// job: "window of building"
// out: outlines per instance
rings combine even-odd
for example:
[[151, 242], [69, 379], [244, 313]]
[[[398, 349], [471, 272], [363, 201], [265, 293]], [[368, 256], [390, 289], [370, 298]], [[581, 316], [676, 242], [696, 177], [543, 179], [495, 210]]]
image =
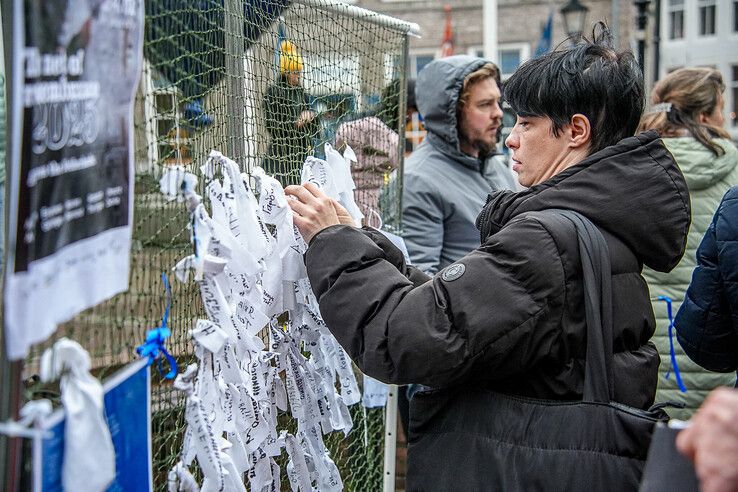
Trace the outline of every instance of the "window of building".
[[729, 124], [731, 127], [738, 128], [738, 65], [732, 65], [732, 78], [731, 85], [732, 99], [732, 103], [731, 108], [729, 114]]
[[518, 67], [522, 63], [526, 61], [530, 58], [530, 47], [528, 43], [509, 43], [505, 44], [499, 44], [498, 51], [499, 67], [501, 72], [501, 76], [503, 80], [509, 77]]
[[473, 56], [480, 58], [484, 58], [484, 50], [482, 46], [472, 46], [467, 49], [467, 53], [468, 55]]
[[667, 8], [668, 10], [668, 35], [669, 39], [682, 39], [684, 36], [684, 0], [668, 0]]
[[415, 79], [417, 78], [419, 72], [428, 64], [435, 59], [435, 53], [424, 53], [410, 53], [408, 62], [409, 72], [409, 77]]
[[322, 55], [313, 55], [305, 62], [306, 69], [303, 76], [303, 85], [308, 93], [349, 93], [353, 91], [360, 92], [361, 88], [360, 73], [360, 58], [356, 55], [348, 55], [338, 58]]
[[734, 32], [738, 32], [738, 0], [734, 0], [733, 3], [733, 30]]
[[716, 30], [715, 22], [716, 8], [716, 4], [715, 0], [698, 0], [699, 26], [699, 35], [703, 36], [714, 35]]
[[520, 51], [513, 49], [509, 49], [505, 50], [500, 50], [499, 53], [500, 65], [501, 71], [505, 74], [510, 74], [514, 72], [516, 68], [520, 65]]

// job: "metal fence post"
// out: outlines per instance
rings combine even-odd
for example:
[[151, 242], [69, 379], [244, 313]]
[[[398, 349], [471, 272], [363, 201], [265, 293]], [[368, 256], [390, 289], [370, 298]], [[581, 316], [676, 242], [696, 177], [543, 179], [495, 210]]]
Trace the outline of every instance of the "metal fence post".
[[244, 72], [243, 6], [239, 0], [225, 0], [225, 31], [224, 36], [225, 42], [226, 58], [225, 62], [228, 94], [227, 99], [228, 114], [227, 118], [228, 138], [227, 147], [230, 157], [237, 162], [240, 166], [244, 166], [245, 148], [245, 134], [244, 127], [245, 115], [244, 106], [245, 90], [243, 82]]
[[[5, 332], [3, 324], [0, 334], [0, 421], [17, 418], [21, 403], [22, 395], [21, 383], [22, 379], [22, 361], [10, 361], [7, 356]], [[17, 492], [20, 488], [21, 462], [22, 443], [21, 438], [10, 438], [0, 434], [0, 484], [5, 484], [5, 490], [9, 492]], [[2, 0], [0, 13], [2, 17], [2, 44], [4, 63], [4, 74], [12, 74], [13, 57], [20, 53], [20, 49], [14, 51], [12, 41], [13, 37], [14, 9], [23, 4], [12, 0]], [[7, 137], [11, 132], [9, 122], [13, 120], [12, 115], [12, 102], [8, 95], [12, 94], [13, 84], [13, 77], [6, 77], [5, 89], [6, 121], [7, 133], [0, 138], [6, 138], [6, 162], [13, 162], [8, 158], [10, 147]], [[6, 165], [6, 178], [4, 186], [0, 186], [0, 190], [6, 198], [1, 213], [5, 214], [4, 226], [7, 230], [7, 185], [13, 177], [9, 172], [11, 167]], [[7, 262], [8, 253], [7, 240], [7, 233], [3, 229], [2, 234], [3, 253], [1, 258], [0, 273], [4, 273], [4, 267]], [[0, 297], [4, 292], [4, 274], [0, 291]], [[4, 323], [4, 315], [0, 315], [0, 323]]]
[[395, 476], [396, 454], [397, 432], [397, 423], [398, 387], [395, 385], [390, 385], [387, 399], [385, 417], [385, 437], [384, 460], [383, 485], [383, 492], [395, 491]]

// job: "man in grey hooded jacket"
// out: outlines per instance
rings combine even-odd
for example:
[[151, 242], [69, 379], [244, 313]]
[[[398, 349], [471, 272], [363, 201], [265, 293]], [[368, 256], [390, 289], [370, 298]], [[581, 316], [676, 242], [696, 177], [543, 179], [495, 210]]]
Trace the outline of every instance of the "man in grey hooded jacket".
[[499, 70], [492, 62], [475, 57], [460, 55], [435, 60], [420, 72], [416, 86], [416, 100], [428, 134], [423, 142], [405, 162], [402, 210], [403, 234], [413, 265], [431, 275], [449, 265], [479, 246], [480, 238], [474, 221], [484, 205], [488, 194], [494, 191], [515, 188], [515, 179], [507, 167], [493, 155], [503, 114], [500, 105]]

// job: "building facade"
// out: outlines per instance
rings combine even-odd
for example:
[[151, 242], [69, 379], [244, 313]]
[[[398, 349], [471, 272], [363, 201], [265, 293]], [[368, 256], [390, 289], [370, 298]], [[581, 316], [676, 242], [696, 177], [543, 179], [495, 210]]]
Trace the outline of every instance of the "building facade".
[[[439, 55], [443, 40], [445, 17], [444, 6], [450, 3], [454, 38], [454, 54], [467, 54], [483, 55], [483, 0], [357, 0], [356, 5], [419, 24], [422, 34], [421, 38], [412, 39], [410, 46], [410, 76], [415, 78], [422, 67]], [[552, 48], [563, 42], [567, 38], [559, 11], [566, 1], [518, 0], [497, 0], [498, 63], [503, 73], [503, 79], [510, 75], [518, 65], [531, 57], [534, 53], [549, 15], [553, 15]], [[580, 0], [589, 8], [584, 31], [589, 34], [595, 21], [602, 20], [612, 24], [613, 15], [619, 17], [619, 22], [612, 27], [621, 46], [629, 46], [633, 30], [633, 8], [631, 2], [617, 2], [613, 11], [613, 2], [601, 0]]]
[[661, 15], [659, 75], [662, 76], [681, 67], [708, 66], [720, 70], [726, 85], [726, 90], [724, 94], [726, 126], [734, 140], [738, 140], [738, 68], [738, 0], [661, 0]]

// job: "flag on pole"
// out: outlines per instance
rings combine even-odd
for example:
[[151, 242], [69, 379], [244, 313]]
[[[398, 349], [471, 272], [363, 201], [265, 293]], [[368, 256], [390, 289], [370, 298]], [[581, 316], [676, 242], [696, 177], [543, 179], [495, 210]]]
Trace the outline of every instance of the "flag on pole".
[[280, 16], [279, 19], [277, 34], [277, 42], [275, 47], [274, 58], [274, 67], [275, 79], [278, 79], [280, 75], [279, 67], [280, 65], [280, 49], [282, 45], [282, 42], [286, 40], [286, 30], [285, 21], [284, 17]]
[[553, 12], [553, 8], [549, 13], [548, 18], [546, 22], [542, 27], [541, 36], [539, 40], [536, 48], [534, 57], [538, 57], [550, 51], [552, 42], [552, 32]]
[[447, 4], [444, 6], [445, 16], [446, 17], [445, 22], [444, 34], [440, 52], [440, 58], [450, 56], [454, 54], [454, 46], [452, 26], [451, 19], [451, 6]]

